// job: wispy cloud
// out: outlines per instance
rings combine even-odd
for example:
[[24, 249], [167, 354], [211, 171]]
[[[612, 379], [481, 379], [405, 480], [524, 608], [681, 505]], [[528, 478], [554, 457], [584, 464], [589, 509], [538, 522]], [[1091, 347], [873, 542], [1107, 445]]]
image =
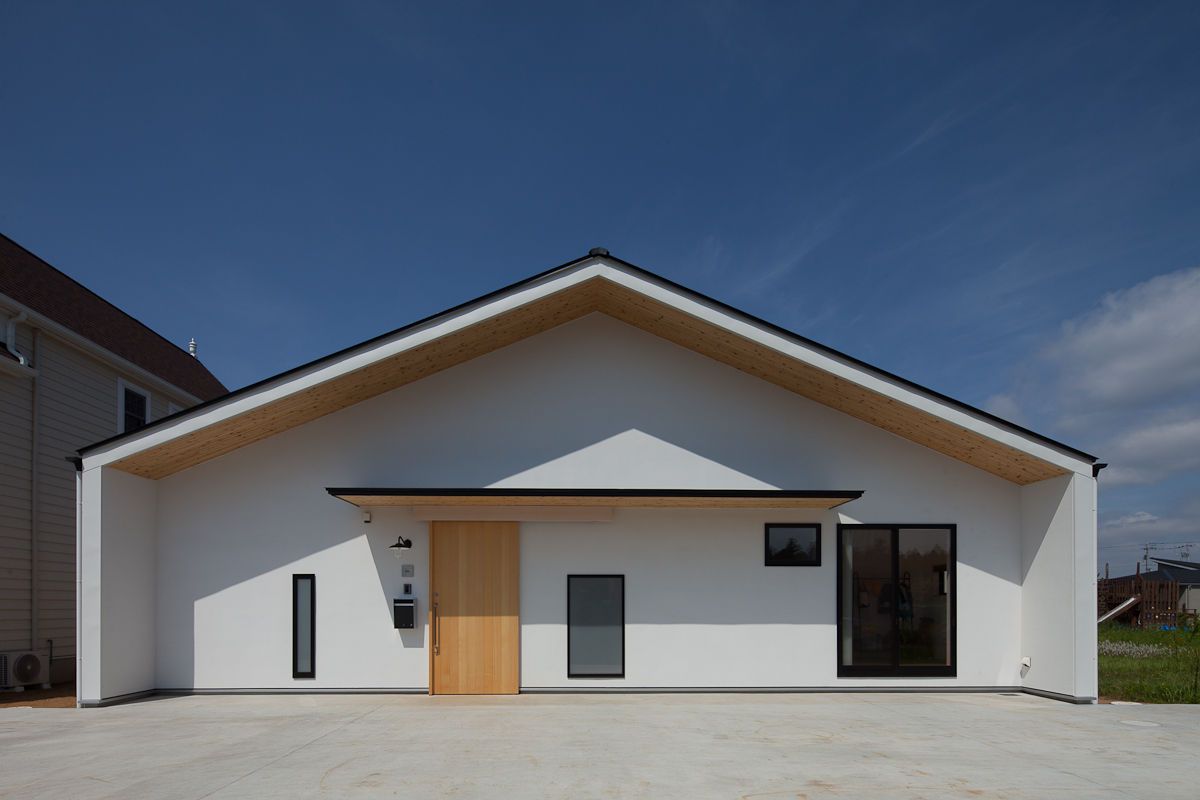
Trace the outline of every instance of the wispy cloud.
[[931, 122], [911, 141], [898, 152], [897, 157], [903, 157], [924, 144], [937, 138], [969, 117], [971, 113], [954, 110], [950, 110], [940, 115]]
[[1178, 541], [1180, 537], [1200, 537], [1197, 532], [1195, 519], [1185, 515], [1160, 517], [1145, 511], [1137, 511], [1101, 521], [1099, 529], [1099, 541], [1102, 549], [1114, 549], [1126, 543], [1136, 544], [1151, 541], [1172, 539]]
[[756, 296], [772, 291], [797, 271], [814, 252], [836, 235], [839, 225], [849, 208], [849, 202], [843, 202], [821, 216], [800, 222], [780, 238], [772, 254], [763, 261], [765, 265], [749, 275], [740, 282], [736, 292], [741, 295]]

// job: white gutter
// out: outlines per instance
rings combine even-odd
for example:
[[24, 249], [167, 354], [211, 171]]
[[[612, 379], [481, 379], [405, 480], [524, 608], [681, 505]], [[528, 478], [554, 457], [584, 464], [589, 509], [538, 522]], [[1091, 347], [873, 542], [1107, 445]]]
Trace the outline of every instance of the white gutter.
[[[19, 319], [26, 320], [29, 325], [40, 328], [89, 355], [110, 363], [118, 370], [131, 375], [141, 384], [161, 394], [179, 397], [188, 405], [199, 404], [201, 400], [180, 387], [121, 357], [72, 330], [37, 312], [26, 308], [9, 297], [0, 295], [0, 309], [16, 314]], [[10, 325], [15, 326], [16, 320], [10, 320]]]
[[9, 316], [7, 324], [5, 346], [6, 350], [17, 359], [21, 367], [29, 367], [28, 359], [16, 349], [16, 325], [27, 320], [28, 316], [26, 310], [20, 310], [16, 316]]

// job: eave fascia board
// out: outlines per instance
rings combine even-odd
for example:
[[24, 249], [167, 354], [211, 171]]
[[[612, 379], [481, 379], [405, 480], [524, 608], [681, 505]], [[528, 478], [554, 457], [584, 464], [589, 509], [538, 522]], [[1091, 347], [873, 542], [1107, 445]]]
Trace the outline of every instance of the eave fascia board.
[[116, 370], [127, 374], [138, 383], [160, 394], [166, 394], [190, 404], [200, 403], [200, 399], [180, 387], [129, 361], [87, 338], [6, 295], [0, 295], [0, 311], [7, 315], [24, 311], [28, 318], [21, 324], [40, 329], [87, 355], [106, 362]]
[[139, 431], [104, 440], [81, 449], [85, 469], [118, 461], [182, 436], [242, 415], [294, 393], [302, 391], [443, 337], [597, 277], [602, 269], [601, 257], [592, 257], [568, 264], [523, 282], [507, 293], [492, 294], [293, 370], [151, 424]]
[[674, 285], [631, 265], [606, 265], [603, 277], [725, 330], [827, 372], [845, 380], [1030, 455], [1066, 470], [1090, 476], [1095, 457], [1050, 441], [1031, 431], [1024, 430], [972, 408], [813, 342], [808, 342], [794, 335], [784, 335], [768, 323], [755, 319], [719, 302]]

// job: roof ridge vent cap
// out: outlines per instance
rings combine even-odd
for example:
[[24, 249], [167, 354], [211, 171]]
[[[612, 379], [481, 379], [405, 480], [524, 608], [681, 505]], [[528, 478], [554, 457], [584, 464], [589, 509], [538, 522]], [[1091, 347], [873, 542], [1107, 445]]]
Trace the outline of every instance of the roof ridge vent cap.
[[608, 249], [604, 247], [594, 247], [589, 250], [589, 256], [609, 256], [610, 254]]

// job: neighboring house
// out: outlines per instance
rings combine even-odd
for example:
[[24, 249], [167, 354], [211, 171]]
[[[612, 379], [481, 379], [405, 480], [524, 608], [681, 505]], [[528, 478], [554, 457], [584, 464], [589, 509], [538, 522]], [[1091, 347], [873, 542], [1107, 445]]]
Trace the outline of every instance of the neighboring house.
[[153, 692], [358, 691], [481, 693], [665, 690], [1021, 690], [1084, 703], [1096, 698], [1096, 489], [1095, 458], [846, 356], [639, 269], [598, 248], [581, 259], [151, 425], [82, 449], [82, 592], [79, 702], [88, 707]]
[[1100, 622], [1111, 620], [1137, 627], [1161, 628], [1178, 626], [1180, 615], [1196, 614], [1200, 603], [1200, 564], [1151, 556], [1158, 569], [1143, 573], [1139, 571], [1132, 575], [1099, 579], [1098, 584], [1098, 609]]
[[[69, 461], [84, 444], [135, 428], [227, 391], [197, 360], [6, 237], [0, 236], [0, 515], [0, 686], [18, 683], [17, 653], [33, 650], [36, 659], [22, 662], [27, 669], [53, 654], [52, 675], [54, 681], [73, 679], [76, 658], [76, 468]], [[23, 674], [41, 684], [48, 677], [41, 671]]]
[[1200, 563], [1151, 557], [1158, 569], [1143, 574], [1143, 580], [1153, 582], [1177, 582], [1179, 587], [1179, 611], [1194, 614], [1200, 609]]

